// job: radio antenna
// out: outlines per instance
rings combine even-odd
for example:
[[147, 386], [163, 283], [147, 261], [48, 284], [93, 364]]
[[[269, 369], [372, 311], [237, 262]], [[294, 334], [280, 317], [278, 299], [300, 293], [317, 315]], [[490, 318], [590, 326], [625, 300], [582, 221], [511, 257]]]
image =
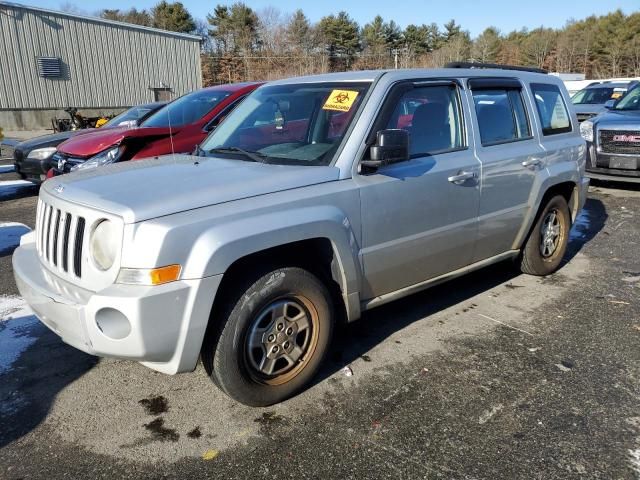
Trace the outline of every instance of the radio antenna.
[[[172, 129], [171, 120], [171, 111], [168, 104], [167, 113], [168, 118], [169, 134], [169, 139], [170, 141], [172, 158], [176, 159], [175, 158], [175, 151], [174, 146]], [[166, 83], [165, 82], [161, 82], [161, 86], [168, 89], [169, 91], [169, 96], [172, 93], [170, 89]]]

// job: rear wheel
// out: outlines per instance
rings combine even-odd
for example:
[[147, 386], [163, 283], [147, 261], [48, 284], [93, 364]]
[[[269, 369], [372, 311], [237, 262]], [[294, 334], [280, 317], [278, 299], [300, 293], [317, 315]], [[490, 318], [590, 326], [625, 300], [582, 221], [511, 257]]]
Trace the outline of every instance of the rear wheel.
[[566, 201], [563, 196], [557, 195], [549, 199], [538, 216], [537, 220], [522, 250], [520, 265], [521, 271], [528, 274], [540, 276], [549, 275], [558, 269], [566, 251], [571, 225], [571, 215]]
[[276, 269], [238, 286], [236, 295], [230, 298], [221, 312], [220, 318], [212, 318], [219, 327], [210, 329], [206, 337], [202, 353], [203, 363], [212, 380], [229, 396], [242, 403], [252, 406], [267, 406], [289, 398], [307, 385], [319, 368], [328, 348], [332, 333], [334, 317], [330, 293], [323, 283], [309, 271], [295, 267]]

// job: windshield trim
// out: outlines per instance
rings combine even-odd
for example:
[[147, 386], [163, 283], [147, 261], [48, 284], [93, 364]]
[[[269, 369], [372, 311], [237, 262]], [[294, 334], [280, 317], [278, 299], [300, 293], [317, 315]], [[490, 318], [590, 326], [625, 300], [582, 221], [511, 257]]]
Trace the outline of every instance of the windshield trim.
[[[343, 152], [347, 142], [351, 136], [358, 123], [363, 111], [366, 107], [371, 96], [374, 92], [378, 83], [383, 76], [384, 75], [379, 75], [372, 81], [364, 81], [361, 83], [367, 83], [369, 86], [358, 107], [354, 114], [351, 122], [344, 134], [343, 138], [335, 152], [331, 162], [329, 162], [328, 166], [336, 166]], [[353, 163], [358, 163], [354, 161]]]

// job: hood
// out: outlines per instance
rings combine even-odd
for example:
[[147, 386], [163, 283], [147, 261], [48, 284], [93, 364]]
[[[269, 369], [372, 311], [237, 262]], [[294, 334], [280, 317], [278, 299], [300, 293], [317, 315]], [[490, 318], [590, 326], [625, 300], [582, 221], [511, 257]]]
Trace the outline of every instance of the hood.
[[15, 146], [15, 150], [20, 150], [26, 153], [35, 149], [56, 146], [72, 137], [76, 135], [77, 131], [65, 131], [63, 132], [40, 136], [27, 140], [21, 142]]
[[113, 164], [85, 171], [80, 171], [48, 180], [42, 186], [50, 195], [121, 216], [127, 224], [193, 209], [306, 186], [338, 180], [339, 168], [326, 166], [283, 166], [228, 159], [196, 157], [187, 155], [168, 155], [159, 158]]
[[610, 128], [625, 130], [640, 130], [640, 110], [619, 110], [611, 109], [591, 119], [599, 128]]
[[598, 114], [607, 111], [606, 107], [602, 104], [574, 104], [573, 107], [577, 114]]
[[97, 129], [82, 135], [78, 135], [59, 145], [58, 150], [64, 154], [78, 158], [89, 158], [114, 145], [120, 144], [124, 140], [130, 138], [144, 139], [147, 141], [165, 136], [174, 135], [180, 131], [180, 128], [174, 128], [170, 129], [165, 127], [149, 128], [140, 127], [136, 128], [121, 127], [102, 129]]

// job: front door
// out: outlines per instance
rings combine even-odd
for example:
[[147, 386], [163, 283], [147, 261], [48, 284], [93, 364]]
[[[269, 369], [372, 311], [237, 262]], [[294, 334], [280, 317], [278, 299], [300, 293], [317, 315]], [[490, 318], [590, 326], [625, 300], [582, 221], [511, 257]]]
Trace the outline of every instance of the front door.
[[391, 92], [386, 102], [394, 102], [395, 106], [385, 105], [382, 111], [386, 117], [376, 122], [382, 129], [399, 128], [409, 130], [411, 160], [382, 167], [372, 174], [364, 172], [356, 178], [361, 190], [362, 226], [362, 257], [364, 269], [363, 301], [439, 276], [468, 265], [472, 258], [476, 235], [479, 200], [479, 182], [480, 164], [468, 146], [465, 124], [470, 120], [462, 106], [460, 89], [455, 82], [439, 82], [433, 84], [415, 83], [399, 85], [402, 94]]

